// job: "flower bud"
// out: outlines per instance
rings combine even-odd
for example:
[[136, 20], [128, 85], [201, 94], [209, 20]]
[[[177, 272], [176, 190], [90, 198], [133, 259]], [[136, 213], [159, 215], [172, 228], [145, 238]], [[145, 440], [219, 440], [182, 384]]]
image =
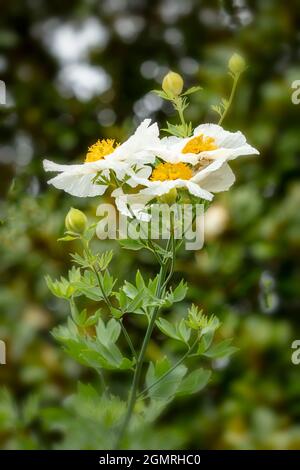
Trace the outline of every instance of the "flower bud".
[[246, 69], [246, 65], [245, 61], [243, 57], [236, 53], [234, 53], [229, 60], [228, 65], [229, 69], [232, 73], [236, 75], [240, 74]]
[[183, 85], [184, 83], [182, 77], [177, 73], [170, 71], [164, 78], [162, 84], [162, 88], [167, 95], [175, 96], [179, 96], [181, 93], [183, 89]]
[[73, 208], [71, 208], [68, 213], [65, 219], [65, 225], [67, 230], [78, 234], [83, 234], [87, 227], [87, 219], [84, 213], [81, 211], [77, 209]]

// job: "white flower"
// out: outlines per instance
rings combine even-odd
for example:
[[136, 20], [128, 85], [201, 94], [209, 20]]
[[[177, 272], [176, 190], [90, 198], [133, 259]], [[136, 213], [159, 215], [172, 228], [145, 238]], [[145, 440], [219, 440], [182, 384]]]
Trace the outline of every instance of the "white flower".
[[172, 163], [184, 162], [194, 164], [200, 160], [213, 160], [221, 157], [227, 160], [231, 160], [243, 155], [260, 154], [257, 150], [248, 144], [245, 137], [240, 131], [236, 132], [230, 132], [225, 130], [219, 125], [209, 123], [200, 125], [194, 129], [193, 137], [181, 138], [172, 136], [161, 139], [158, 146], [153, 149], [157, 156], [163, 160]]
[[[161, 161], [152, 171], [150, 178], [141, 178], [139, 174], [132, 177], [136, 185], [145, 186], [137, 194], [128, 196], [119, 192], [115, 193], [117, 207], [125, 215], [130, 217], [133, 205], [137, 208], [135, 214], [141, 218], [143, 211], [142, 207], [159, 197], [169, 193], [173, 189], [185, 189], [191, 194], [199, 198], [211, 201], [214, 193], [228, 190], [235, 181], [235, 176], [227, 162], [242, 155], [259, 154], [257, 150], [249, 145], [241, 132], [229, 132], [214, 124], [204, 124], [196, 128], [193, 137], [184, 139], [175, 137], [166, 138], [161, 140], [159, 146], [152, 150]], [[127, 209], [129, 204], [131, 208], [131, 212]]]
[[[137, 183], [131, 177], [135, 175], [139, 178], [148, 178], [151, 173], [151, 167], [143, 167], [147, 163], [153, 163], [155, 158], [153, 152], [149, 149], [157, 146], [159, 141], [158, 137], [159, 133], [158, 127], [156, 123], [152, 124], [150, 120], [146, 118], [140, 125], [132, 136], [122, 144], [118, 146], [115, 144], [114, 140], [110, 139], [99, 141], [89, 148], [85, 162], [81, 164], [69, 165], [60, 165], [48, 160], [43, 161], [45, 171], [59, 172], [60, 174], [49, 180], [48, 183], [75, 196], [82, 197], [102, 195], [108, 187], [108, 182], [104, 179], [109, 179], [110, 174], [110, 170], [114, 171], [118, 180], [123, 180], [127, 174], [130, 176], [128, 184], [134, 187]], [[100, 176], [99, 184], [96, 182], [97, 176]]]

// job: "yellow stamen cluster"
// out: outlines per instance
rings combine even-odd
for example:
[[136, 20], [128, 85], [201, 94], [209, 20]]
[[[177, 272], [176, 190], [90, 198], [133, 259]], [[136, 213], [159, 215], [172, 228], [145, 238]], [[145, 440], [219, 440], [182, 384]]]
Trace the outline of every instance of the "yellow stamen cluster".
[[112, 139], [101, 139], [103, 140], [98, 140], [96, 143], [89, 147], [88, 151], [86, 155], [85, 162], [94, 162], [102, 159], [106, 156], [112, 153], [119, 144], [114, 141], [116, 140]]
[[209, 151], [217, 149], [217, 147], [215, 144], [215, 139], [211, 137], [205, 136], [203, 134], [199, 134], [201, 135], [194, 137], [188, 141], [184, 148], [183, 147], [182, 152], [183, 154], [192, 153], [197, 154], [204, 151]]
[[180, 179], [188, 180], [194, 175], [190, 167], [187, 164], [179, 162], [181, 163], [160, 163], [153, 171], [150, 179], [153, 181], [164, 181]]

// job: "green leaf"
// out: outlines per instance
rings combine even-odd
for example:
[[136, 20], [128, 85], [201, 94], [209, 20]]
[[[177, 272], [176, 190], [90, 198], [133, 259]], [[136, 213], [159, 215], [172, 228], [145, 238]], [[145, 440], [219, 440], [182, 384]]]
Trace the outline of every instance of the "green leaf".
[[174, 291], [170, 290], [165, 297], [165, 302], [164, 300], [165, 307], [170, 308], [173, 304], [173, 303], [182, 301], [185, 297], [188, 289], [187, 284], [182, 280], [178, 286], [176, 287]]
[[113, 307], [111, 307], [110, 311], [114, 318], [119, 319], [124, 315], [124, 311], [123, 313], [120, 309]]
[[71, 253], [71, 258], [74, 262], [80, 266], [85, 268], [89, 267], [89, 262], [86, 258], [81, 256], [77, 253]]
[[28, 425], [31, 422], [36, 419], [39, 415], [40, 404], [40, 400], [39, 396], [35, 393], [30, 395], [29, 396], [24, 403], [22, 407], [22, 415], [24, 423]]
[[190, 337], [191, 332], [190, 328], [187, 327], [186, 324], [185, 320], [183, 319], [179, 322], [175, 324], [174, 325], [164, 318], [160, 317], [156, 322], [157, 327], [167, 336], [173, 339], [183, 342], [187, 344]]
[[113, 256], [113, 250], [111, 250], [97, 256], [97, 264], [98, 268], [100, 271], [104, 271], [107, 268], [111, 261]]
[[222, 105], [224, 108], [225, 109], [228, 107], [229, 103], [229, 101], [227, 99], [223, 98], [221, 100]]
[[123, 288], [123, 290], [130, 299], [132, 299], [137, 295], [138, 291], [138, 289], [132, 284], [127, 281], [125, 281]]
[[81, 294], [84, 294], [87, 298], [95, 301], [99, 301], [103, 300], [103, 295], [101, 291], [98, 287], [87, 287], [85, 284], [81, 283], [76, 283], [76, 286], [78, 290]]
[[116, 295], [117, 298], [120, 306], [120, 309], [124, 312], [125, 312], [127, 307], [128, 301], [128, 299], [125, 292], [121, 289]]
[[178, 396], [182, 396], [191, 394], [196, 393], [203, 389], [207, 384], [211, 376], [211, 371], [200, 368], [190, 373], [187, 377], [183, 379], [180, 385], [176, 394]]
[[116, 343], [116, 342], [118, 339], [121, 331], [121, 327], [119, 323], [114, 319], [112, 318], [107, 322], [106, 327], [106, 333], [107, 339], [106, 337], [107, 344], [112, 343]]
[[119, 349], [115, 344], [111, 343], [110, 342], [108, 346], [103, 344], [99, 342], [86, 342], [86, 346], [81, 349], [79, 358], [91, 367], [96, 369], [103, 368], [112, 370], [116, 369], [120, 369], [124, 370], [132, 367], [133, 363], [130, 359], [123, 357]]
[[126, 311], [129, 313], [136, 313], [136, 311], [138, 311], [143, 304], [145, 300], [145, 289], [143, 289], [138, 292], [138, 293], [127, 306]]
[[48, 287], [52, 294], [56, 296], [56, 297], [63, 298], [67, 300], [68, 300], [73, 296], [76, 294], [76, 288], [73, 284], [71, 285], [69, 281], [65, 278], [61, 277], [59, 282], [58, 280], [54, 281], [49, 277], [51, 276], [45, 276], [45, 280]]
[[220, 116], [222, 115], [222, 111], [220, 106], [218, 105], [213, 105], [212, 104], [211, 109], [214, 111]]
[[161, 129], [164, 131], [168, 133], [177, 137], [185, 137], [189, 134], [187, 134], [188, 130], [188, 126], [187, 124], [183, 125], [183, 124], [178, 125], [174, 125], [168, 122], [167, 123], [167, 128]]
[[85, 327], [89, 327], [95, 325], [98, 321], [101, 314], [101, 309], [98, 309], [94, 314], [87, 317], [83, 325]]
[[210, 331], [215, 331], [220, 325], [220, 323], [216, 316], [213, 315], [209, 316], [203, 314], [203, 310], [199, 309], [194, 303], [190, 308], [188, 312], [188, 318], [186, 322], [189, 327], [196, 330], [200, 330], [202, 336]]
[[[164, 377], [163, 376], [168, 372], [171, 367], [170, 363], [166, 357], [158, 361], [157, 361], [155, 365], [151, 362], [148, 369], [146, 376], [146, 383], [147, 387], [153, 386], [149, 391], [149, 396], [154, 399], [165, 400], [171, 399], [175, 394], [183, 378], [187, 371], [187, 368], [183, 365], [179, 366]], [[152, 385], [160, 378], [161, 378], [160, 382], [155, 385]]]
[[182, 340], [184, 342], [187, 344], [189, 340], [191, 333], [191, 329], [186, 326], [186, 323], [184, 319], [182, 319], [177, 325], [177, 333], [178, 335]]
[[137, 251], [142, 249], [143, 247], [144, 249], [144, 245], [140, 240], [136, 240], [128, 238], [129, 239], [123, 239], [119, 240], [120, 245], [124, 248], [130, 250]]
[[107, 346], [108, 346], [114, 343], [118, 340], [121, 331], [121, 327], [118, 321], [117, 321], [113, 318], [110, 319], [105, 325], [104, 321], [100, 318], [96, 327], [96, 331], [97, 337], [101, 344]]
[[232, 340], [233, 342], [232, 338], [229, 338], [213, 346], [207, 351], [203, 354], [207, 357], [212, 358], [221, 358], [229, 356], [238, 350], [238, 348], [231, 346]]
[[80, 237], [76, 236], [67, 235], [61, 238], [58, 238], [57, 241], [62, 242], [72, 241], [79, 238]]
[[192, 87], [191, 87], [184, 92], [181, 96], [184, 96], [192, 94], [199, 91], [203, 89], [201, 86], [194, 86]]
[[176, 340], [182, 341], [181, 340], [181, 338], [179, 338], [176, 330], [176, 327], [167, 320], [161, 317], [156, 321], [156, 325], [160, 330], [163, 333], [167, 336]]
[[140, 271], [138, 270], [136, 274], [136, 278], [135, 279], [137, 288], [139, 291], [145, 288], [145, 282], [142, 276]]
[[157, 419], [157, 418], [163, 411], [170, 402], [169, 396], [167, 399], [163, 399], [151, 398], [151, 399], [148, 405], [143, 411], [143, 415], [145, 422], [152, 422]]
[[187, 283], [183, 280], [181, 280], [180, 284], [174, 289], [173, 294], [174, 302], [178, 302], [182, 301], [185, 297], [188, 289]]
[[103, 276], [103, 287], [106, 295], [108, 298], [111, 294], [114, 286], [117, 281], [117, 280], [112, 277], [109, 273], [107, 270]]
[[98, 351], [86, 349], [81, 351], [80, 355], [80, 359], [84, 361], [84, 364], [89, 366], [92, 368], [96, 369], [96, 370], [100, 368], [109, 369], [113, 370], [118, 368], [116, 364], [109, 361], [101, 354]]
[[85, 322], [87, 315], [87, 311], [88, 310], [84, 309], [79, 313], [79, 312], [74, 301], [70, 301], [72, 302], [70, 304], [72, 317], [75, 323], [79, 326], [83, 326]]
[[152, 92], [156, 94], [163, 99], [167, 100], [172, 101], [173, 97], [170, 95], [169, 95], [162, 90], [152, 90]]

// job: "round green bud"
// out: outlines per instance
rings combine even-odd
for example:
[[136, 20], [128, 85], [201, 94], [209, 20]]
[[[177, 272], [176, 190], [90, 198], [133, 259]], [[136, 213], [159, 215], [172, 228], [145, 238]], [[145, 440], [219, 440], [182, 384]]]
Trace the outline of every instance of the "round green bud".
[[65, 219], [65, 226], [68, 231], [80, 234], [84, 233], [87, 227], [87, 219], [84, 213], [81, 211], [77, 209], [73, 208], [71, 208], [68, 213]]
[[163, 79], [162, 85], [162, 89], [164, 90], [166, 94], [173, 96], [178, 96], [182, 93], [184, 83], [182, 77], [177, 73], [170, 71]]
[[246, 63], [243, 57], [236, 53], [234, 53], [229, 60], [228, 65], [229, 70], [235, 75], [240, 74], [246, 69]]

